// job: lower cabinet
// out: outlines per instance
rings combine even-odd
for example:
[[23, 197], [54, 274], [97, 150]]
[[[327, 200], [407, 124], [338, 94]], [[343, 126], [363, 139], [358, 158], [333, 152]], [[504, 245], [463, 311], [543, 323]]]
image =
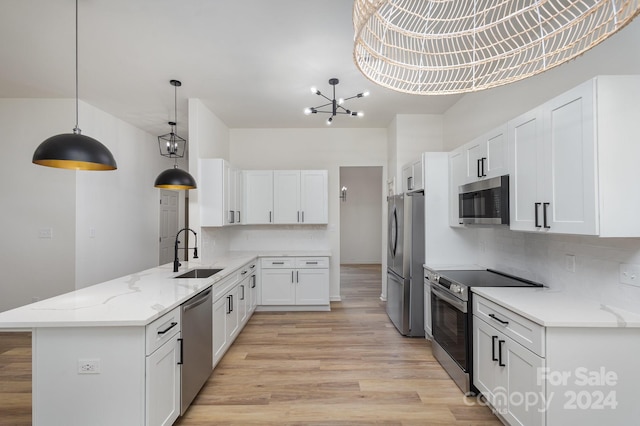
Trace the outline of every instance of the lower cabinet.
[[427, 340], [431, 340], [433, 335], [432, 330], [431, 304], [431, 286], [428, 280], [425, 277], [424, 282], [424, 321], [425, 337]]
[[289, 306], [293, 305], [302, 306], [329, 305], [329, 266], [327, 257], [282, 257], [280, 258], [262, 258], [261, 263], [261, 305], [265, 306]]
[[146, 425], [172, 425], [180, 414], [180, 387], [181, 383], [180, 368], [180, 335], [179, 331], [167, 342], [146, 358]]

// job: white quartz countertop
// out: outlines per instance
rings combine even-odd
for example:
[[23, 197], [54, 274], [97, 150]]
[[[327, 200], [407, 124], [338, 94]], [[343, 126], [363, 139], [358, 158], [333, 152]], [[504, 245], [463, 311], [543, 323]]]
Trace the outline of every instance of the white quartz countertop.
[[592, 300], [577, 297], [573, 294], [547, 288], [489, 287], [471, 289], [473, 293], [484, 297], [545, 327], [640, 327], [640, 315]]
[[[133, 326], [144, 326], [209, 287], [219, 282], [238, 269], [260, 256], [276, 256], [268, 252], [229, 252], [226, 256], [217, 258], [214, 263], [204, 264], [198, 261], [182, 262], [179, 272], [173, 273], [173, 263], [164, 265], [115, 279], [0, 313], [0, 328], [10, 329], [48, 327]], [[173, 277], [195, 268], [222, 268], [222, 271], [208, 278], [189, 278], [177, 279]], [[331, 256], [329, 251], [278, 251], [278, 256]]]

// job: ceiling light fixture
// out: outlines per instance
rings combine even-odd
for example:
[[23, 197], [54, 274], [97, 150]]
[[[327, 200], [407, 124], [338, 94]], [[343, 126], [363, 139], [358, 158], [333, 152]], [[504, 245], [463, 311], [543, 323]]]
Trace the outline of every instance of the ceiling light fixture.
[[170, 84], [174, 87], [174, 121], [167, 122], [171, 127], [170, 133], [158, 136], [158, 142], [160, 153], [163, 156], [174, 159], [174, 167], [164, 171], [156, 178], [154, 186], [158, 188], [176, 190], [196, 189], [196, 184], [195, 179], [187, 172], [178, 168], [178, 158], [183, 158], [185, 154], [187, 141], [176, 133], [177, 121], [177, 87], [181, 87], [181, 82], [177, 80], [170, 80]]
[[[307, 115], [321, 113], [327, 113], [332, 115], [326, 121], [326, 125], [331, 125], [334, 117], [338, 114], [345, 114], [351, 116], [363, 117], [364, 113], [349, 110], [341, 105], [346, 101], [355, 98], [365, 97], [369, 95], [368, 91], [363, 92], [347, 98], [340, 98], [336, 101], [335, 91], [335, 87], [340, 81], [336, 78], [332, 78], [328, 81], [333, 87], [333, 98], [331, 99], [320, 92], [317, 88], [313, 87], [311, 88], [311, 92], [324, 98], [329, 101], [328, 103], [314, 107], [305, 108], [303, 112]], [[329, 106], [329, 110], [321, 110], [321, 108], [325, 108]]]
[[640, 3], [636, 0], [469, 0], [465, 1], [435, 0], [424, 1], [404, 0], [355, 0], [353, 10], [353, 23], [355, 32], [354, 55], [355, 64], [367, 78], [380, 85], [400, 92], [425, 95], [465, 93], [507, 84], [537, 74], [575, 58], [604, 40], [627, 24], [640, 13]]
[[107, 147], [95, 139], [81, 134], [81, 130], [78, 125], [78, 17], [78, 1], [76, 0], [75, 7], [75, 111], [76, 123], [72, 133], [59, 134], [48, 138], [37, 147], [33, 155], [32, 162], [38, 165], [66, 169], [99, 171], [117, 170], [117, 164], [112, 154]]

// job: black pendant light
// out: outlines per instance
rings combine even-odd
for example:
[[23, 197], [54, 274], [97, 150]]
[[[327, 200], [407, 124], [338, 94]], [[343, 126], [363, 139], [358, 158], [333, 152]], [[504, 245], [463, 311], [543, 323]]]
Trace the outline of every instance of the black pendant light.
[[32, 160], [34, 164], [51, 167], [80, 170], [94, 170], [101, 171], [117, 169], [117, 164], [112, 154], [107, 147], [95, 139], [81, 134], [81, 130], [78, 126], [78, 1], [76, 0], [75, 19], [75, 82], [76, 124], [72, 133], [61, 134], [50, 137], [41, 143], [35, 151]]
[[187, 172], [178, 168], [177, 159], [184, 157], [187, 141], [178, 135], [176, 130], [177, 124], [177, 87], [181, 87], [181, 82], [177, 80], [170, 80], [170, 84], [174, 87], [174, 121], [168, 123], [171, 127], [170, 133], [158, 137], [158, 141], [160, 153], [163, 156], [174, 159], [174, 167], [159, 174], [155, 181], [154, 187], [158, 188], [174, 190], [182, 190], [195, 189], [197, 186], [194, 178]]

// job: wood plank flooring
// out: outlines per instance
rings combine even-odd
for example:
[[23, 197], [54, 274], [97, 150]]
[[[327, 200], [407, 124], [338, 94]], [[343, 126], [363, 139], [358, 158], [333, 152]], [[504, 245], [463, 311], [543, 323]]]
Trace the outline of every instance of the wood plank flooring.
[[380, 266], [343, 265], [341, 272], [341, 302], [333, 303], [331, 312], [255, 313], [245, 328], [219, 364], [191, 407], [176, 424], [181, 426], [204, 425], [481, 425], [502, 425], [488, 408], [476, 404], [475, 397], [467, 400], [431, 354], [430, 344], [424, 338], [405, 338], [398, 333], [386, 315], [384, 303], [380, 301]]
[[[421, 338], [405, 338], [399, 335], [385, 314], [384, 303], [380, 301], [380, 266], [343, 265], [341, 272], [341, 302], [333, 302], [331, 312], [255, 313], [245, 328], [219, 364], [190, 408], [176, 424], [182, 426], [211, 425], [436, 425], [497, 426], [501, 424], [488, 408], [477, 404], [475, 398], [465, 398], [433, 357], [429, 343]], [[30, 335], [26, 333], [0, 333], [0, 425], [31, 425], [31, 348]]]

